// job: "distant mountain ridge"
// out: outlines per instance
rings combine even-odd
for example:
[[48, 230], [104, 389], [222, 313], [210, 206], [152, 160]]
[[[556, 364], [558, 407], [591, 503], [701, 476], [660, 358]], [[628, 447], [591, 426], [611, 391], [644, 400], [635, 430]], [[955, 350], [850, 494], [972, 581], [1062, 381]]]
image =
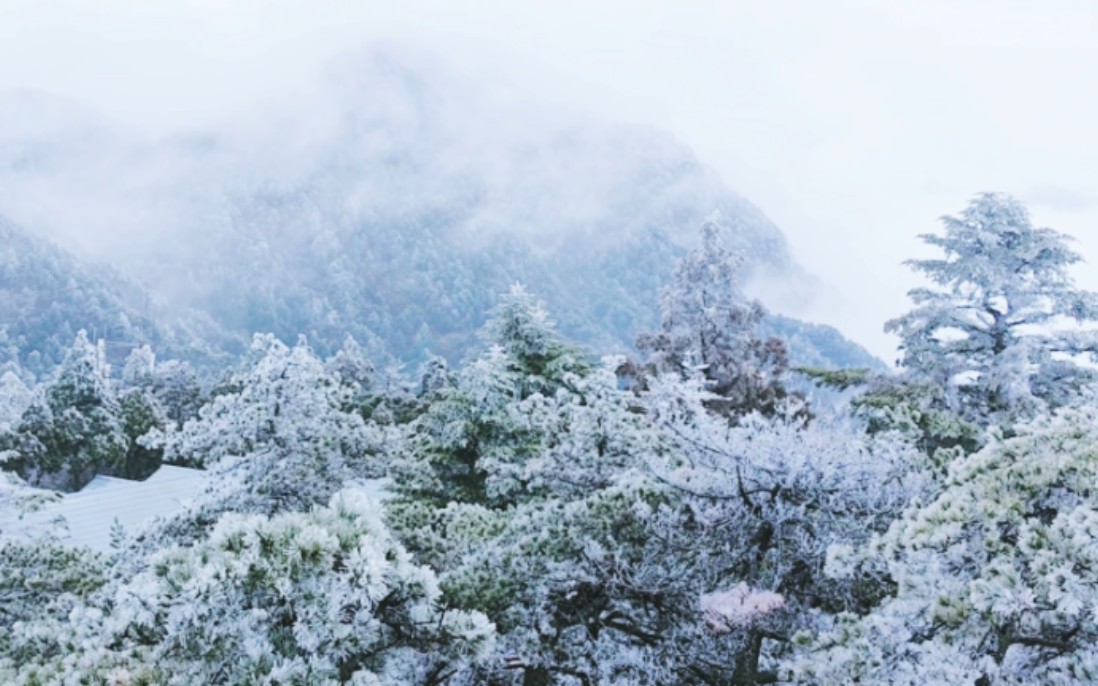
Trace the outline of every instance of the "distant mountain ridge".
[[86, 266], [43, 240], [25, 233], [4, 217], [0, 216], [0, 363], [18, 362], [20, 366], [35, 374], [40, 374], [59, 362], [65, 349], [72, 344], [76, 331], [84, 328], [93, 336], [111, 341], [127, 341], [131, 346], [141, 343], [161, 344], [165, 337], [159, 326], [141, 312], [139, 303], [144, 296], [140, 291], [127, 293], [127, 284], [115, 274]]
[[[16, 218], [135, 275], [174, 311], [201, 311], [225, 334], [215, 348], [231, 348], [254, 331], [270, 331], [290, 341], [302, 332], [321, 353], [332, 351], [349, 333], [378, 355], [389, 353], [412, 364], [435, 352], [455, 361], [476, 344], [475, 332], [498, 294], [517, 281], [544, 299], [565, 333], [599, 352], [628, 351], [636, 333], [655, 327], [659, 287], [669, 280], [674, 261], [693, 245], [700, 221], [717, 209], [729, 228], [725, 243], [744, 254], [748, 277], [763, 275], [809, 298], [815, 281], [792, 262], [781, 231], [756, 207], [730, 190], [687, 149], [661, 133], [498, 107], [426, 59], [371, 49], [335, 64], [314, 90], [291, 104], [274, 105], [223, 129], [152, 142], [110, 131], [108, 147], [83, 142], [81, 117], [53, 116], [56, 127], [35, 128], [30, 143], [0, 139], [0, 213], [8, 207]], [[876, 365], [874, 358], [830, 329], [775, 317], [771, 328], [797, 341], [792, 351], [797, 362]], [[0, 123], [20, 119], [19, 106], [0, 101]], [[79, 151], [66, 160], [66, 145]]]
[[110, 363], [120, 363], [133, 347], [147, 344], [173, 357], [186, 357], [202, 366], [226, 359], [225, 352], [233, 347], [230, 339], [197, 312], [174, 318], [170, 326], [158, 320], [158, 313], [147, 290], [111, 268], [85, 263], [41, 238], [33, 236], [0, 214], [0, 371], [9, 366], [40, 377], [60, 362], [79, 330], [85, 329], [93, 340], [103, 340]]

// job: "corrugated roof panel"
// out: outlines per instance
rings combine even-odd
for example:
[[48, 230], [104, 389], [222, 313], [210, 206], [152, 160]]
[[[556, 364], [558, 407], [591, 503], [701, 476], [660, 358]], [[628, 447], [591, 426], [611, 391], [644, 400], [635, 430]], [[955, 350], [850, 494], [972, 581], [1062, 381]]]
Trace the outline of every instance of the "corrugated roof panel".
[[185, 504], [201, 492], [206, 476], [204, 471], [172, 466], [163, 466], [145, 481], [133, 481], [111, 477], [98, 476], [79, 492], [63, 496], [59, 502], [51, 504], [36, 512], [19, 517], [11, 513], [0, 515], [0, 535], [33, 538], [46, 534], [52, 527], [51, 522], [62, 516], [67, 524], [67, 534], [62, 535], [63, 539], [101, 551], [110, 551], [110, 530], [116, 518], [127, 532], [132, 532], [159, 516], [168, 516], [182, 510]]

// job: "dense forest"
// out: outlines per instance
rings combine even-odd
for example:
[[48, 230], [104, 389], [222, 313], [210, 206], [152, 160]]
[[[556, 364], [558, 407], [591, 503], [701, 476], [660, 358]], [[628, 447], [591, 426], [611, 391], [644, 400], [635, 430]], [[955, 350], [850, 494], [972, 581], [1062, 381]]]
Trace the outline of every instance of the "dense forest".
[[[1075, 288], [1068, 269], [1080, 260], [1065, 235], [1033, 225], [1025, 207], [1008, 195], [982, 194], [923, 240], [939, 255], [908, 262], [929, 284], [910, 292], [911, 309], [883, 325], [901, 340], [900, 370], [844, 365], [796, 350], [802, 338], [779, 335], [762, 305], [742, 291], [751, 258], [716, 216], [677, 258], [626, 352], [586, 347], [561, 333], [533, 283], [500, 292], [464, 359], [428, 356], [410, 373], [349, 336], [339, 346], [259, 332], [233, 363], [210, 375], [195, 368], [230, 358], [230, 345], [196, 362], [137, 316], [126, 318], [141, 342], [118, 364], [94, 332], [78, 330], [43, 339], [57, 363], [27, 371], [28, 350], [15, 350], [0, 381], [0, 499], [8, 508], [39, 509], [102, 473], [141, 480], [165, 463], [205, 469], [208, 486], [184, 511], [133, 531], [117, 530], [109, 555], [70, 545], [59, 535], [0, 538], [0, 679], [4, 683], [553, 685], [948, 684], [1083, 684], [1098, 681], [1098, 451], [1098, 400], [1095, 396], [1098, 296]], [[815, 403], [809, 380], [840, 399]], [[386, 496], [370, 497], [362, 485], [380, 479]]]

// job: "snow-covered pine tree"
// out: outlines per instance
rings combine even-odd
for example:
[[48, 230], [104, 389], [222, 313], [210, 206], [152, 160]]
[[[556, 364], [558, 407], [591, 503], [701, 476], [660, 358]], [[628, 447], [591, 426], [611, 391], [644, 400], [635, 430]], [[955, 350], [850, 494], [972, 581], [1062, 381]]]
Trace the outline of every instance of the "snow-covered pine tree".
[[40, 387], [37, 397], [25, 411], [16, 429], [17, 440], [13, 449], [20, 454], [7, 462], [22, 476], [37, 485], [48, 485], [77, 491], [98, 473], [113, 473], [122, 467], [128, 443], [120, 418], [120, 412], [102, 350], [89, 341], [85, 332], [81, 329], [50, 381]]
[[0, 567], [0, 598], [13, 591], [29, 597], [0, 611], [1, 621], [9, 607], [14, 620], [0, 638], [0, 682], [13, 684], [76, 683], [140, 684], [181, 683], [362, 684], [366, 686], [485, 683], [473, 677], [459, 678], [491, 654], [495, 628], [481, 613], [442, 608], [437, 578], [431, 570], [415, 564], [381, 521], [378, 504], [354, 489], [344, 489], [310, 512], [286, 512], [269, 517], [226, 512], [209, 532], [187, 547], [169, 546], [134, 564], [136, 575], [106, 580], [89, 552], [56, 547], [0, 545], [0, 561], [14, 563]]
[[118, 399], [119, 416], [127, 442], [126, 456], [116, 473], [125, 478], [141, 480], [148, 477], [160, 467], [162, 460], [162, 450], [145, 445], [142, 438], [152, 430], [163, 430], [169, 422], [163, 410], [148, 387], [131, 387], [122, 391]]
[[101, 588], [109, 579], [109, 565], [103, 556], [88, 549], [74, 546], [53, 536], [46, 536], [31, 540], [8, 536], [0, 539], [0, 683], [14, 683], [11, 672], [23, 658], [33, 660], [40, 657], [34, 634], [23, 627], [28, 623], [49, 622], [63, 622], [74, 606]]
[[304, 511], [324, 503], [350, 479], [382, 476], [384, 468], [379, 454], [387, 434], [347, 407], [348, 390], [325, 371], [323, 364], [303, 338], [291, 349], [271, 335], [256, 335], [249, 353], [250, 366], [234, 375], [224, 391], [203, 407], [198, 418], [187, 421], [182, 428], [150, 433], [144, 442], [149, 448], [163, 448], [165, 462], [205, 466], [211, 473], [206, 492], [185, 511], [152, 534], [176, 542], [192, 540], [226, 511], [272, 514], [287, 511]]
[[515, 284], [508, 293], [501, 296], [481, 332], [481, 338], [490, 346], [497, 346], [506, 356], [511, 370], [523, 381], [519, 391], [524, 395], [534, 392], [552, 391], [568, 373], [582, 374], [590, 368], [579, 348], [568, 343], [558, 334], [555, 323], [538, 300], [521, 285]]
[[983, 686], [1098, 683], [1098, 500], [1098, 428], [1098, 412], [1092, 408], [1064, 411], [1016, 427], [1015, 437], [994, 436], [982, 450], [953, 462], [939, 492], [929, 501], [917, 501], [882, 534], [865, 546], [835, 546], [829, 553], [827, 571], [837, 578], [855, 579], [874, 575], [891, 580], [895, 590], [870, 612], [841, 615], [836, 625], [814, 637], [802, 637], [809, 648], [792, 666], [795, 684], [977, 684]]
[[348, 407], [363, 410], [369, 409], [368, 404], [375, 382], [377, 371], [362, 346], [351, 336], [347, 336], [340, 350], [325, 361], [325, 371], [335, 379], [348, 393]]
[[127, 387], [147, 387], [152, 385], [156, 366], [156, 357], [149, 345], [143, 345], [132, 349], [124, 362], [122, 376], [122, 386]]
[[151, 392], [164, 411], [167, 419], [177, 427], [181, 427], [186, 420], [196, 418], [204, 400], [201, 387], [197, 375], [188, 362], [175, 360], [169, 360], [156, 363], [153, 373]]
[[958, 216], [943, 217], [944, 233], [920, 236], [927, 243], [943, 250], [943, 258], [907, 261], [911, 267], [927, 276], [935, 285], [931, 288], [916, 288], [908, 293], [916, 305], [912, 311], [887, 323], [886, 330], [900, 335], [903, 355], [899, 361], [908, 380], [942, 389], [945, 406], [968, 421], [1005, 426], [1017, 419], [1035, 416], [1041, 409], [1067, 406], [1094, 377], [1094, 372], [1080, 363], [1098, 350], [1098, 335], [1079, 326], [1098, 319], [1098, 295], [1076, 289], [1067, 269], [1082, 258], [1068, 246], [1069, 237], [1050, 229], [1033, 227], [1025, 206], [1007, 194], [986, 193], [977, 196]]
[[9, 370], [0, 375], [0, 434], [5, 433], [18, 423], [23, 413], [30, 404], [33, 398], [33, 393], [19, 377], [15, 372]]
[[397, 486], [418, 500], [428, 500], [440, 505], [453, 501], [508, 507], [523, 489], [521, 485], [526, 462], [538, 454], [546, 437], [532, 420], [539, 406], [567, 386], [571, 378], [587, 373], [589, 366], [582, 352], [559, 335], [552, 320], [535, 298], [518, 285], [501, 297], [480, 334], [489, 348], [454, 375], [452, 384], [444, 380], [431, 393], [426, 411], [412, 424], [414, 450], [408, 457], [396, 460]]
[[641, 373], [672, 373], [684, 377], [701, 373], [714, 397], [708, 404], [710, 409], [730, 417], [742, 416], [756, 410], [769, 416], [778, 412], [788, 394], [783, 384], [783, 376], [788, 367], [788, 356], [784, 344], [776, 337], [765, 340], [758, 337], [758, 327], [766, 312], [759, 302], [750, 300], [739, 290], [742, 257], [724, 248], [720, 236], [722, 228], [714, 217], [701, 226], [702, 245], [677, 263], [672, 283], [663, 290], [660, 306], [661, 322], [659, 332], [639, 335], [637, 348], [650, 356]]

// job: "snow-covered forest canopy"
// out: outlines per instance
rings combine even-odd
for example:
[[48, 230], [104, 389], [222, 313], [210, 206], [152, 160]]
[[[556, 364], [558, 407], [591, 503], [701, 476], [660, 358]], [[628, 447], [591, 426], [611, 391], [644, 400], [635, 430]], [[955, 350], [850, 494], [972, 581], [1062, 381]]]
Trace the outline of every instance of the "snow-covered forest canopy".
[[[18, 326], [51, 334], [5, 338], [12, 351], [0, 383], [0, 508], [31, 518], [103, 476], [142, 481], [166, 464], [202, 471], [204, 487], [180, 507], [135, 529], [113, 526], [107, 552], [80, 545], [59, 521], [31, 534], [14, 524], [0, 533], [0, 682], [18, 684], [333, 684], [538, 686], [828, 684], [1089, 684], [1098, 679], [1098, 296], [1075, 287], [1068, 269], [1081, 259], [1068, 236], [1033, 224], [1026, 207], [1009, 195], [984, 192], [922, 239], [935, 254], [908, 262], [926, 284], [910, 292], [910, 309], [882, 324], [901, 339], [899, 367], [855, 366], [797, 352], [804, 339], [773, 329], [764, 306], [743, 292], [750, 265], [736, 226], [717, 213], [697, 223], [694, 247], [668, 262], [660, 296], [624, 351], [582, 344], [562, 333], [538, 291], [517, 283], [498, 293], [462, 360], [428, 355], [414, 368], [398, 366], [349, 334], [337, 346], [258, 331], [241, 355], [202, 334], [217, 327], [165, 330], [150, 317], [124, 320], [143, 340], [117, 362], [102, 335], [72, 325], [64, 310]], [[81, 267], [27, 238], [28, 256], [5, 262], [8, 293], [21, 260], [49, 258], [59, 277]], [[125, 316], [126, 304], [103, 295], [91, 317]], [[50, 345], [50, 359], [25, 348], [33, 341]]]
[[381, 0], [0, 0], [0, 686], [1092, 686], [1098, 684], [1098, 126], [1098, 1], [800, 0], [769, 2]]

